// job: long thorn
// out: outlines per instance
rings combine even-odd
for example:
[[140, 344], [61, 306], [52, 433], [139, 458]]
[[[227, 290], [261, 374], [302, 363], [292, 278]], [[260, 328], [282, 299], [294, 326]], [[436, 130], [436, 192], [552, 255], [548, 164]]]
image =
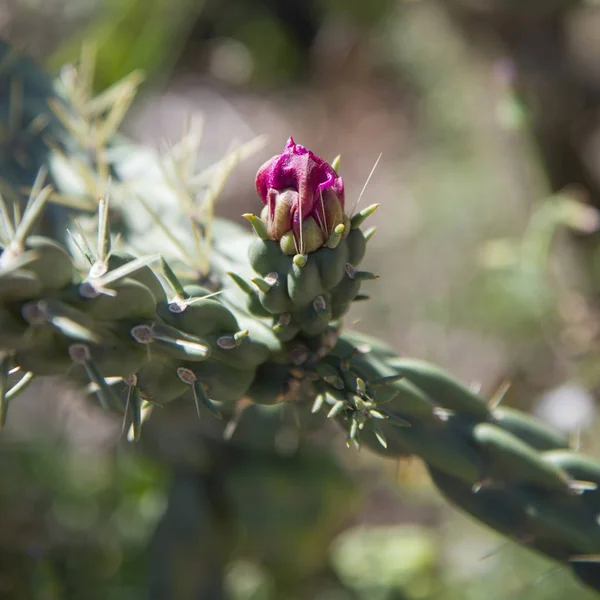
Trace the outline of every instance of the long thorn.
[[380, 153], [372, 168], [370, 173], [360, 193], [358, 198], [353, 207], [351, 214], [352, 217], [357, 206], [361, 200], [368, 185], [379, 163], [383, 153]]

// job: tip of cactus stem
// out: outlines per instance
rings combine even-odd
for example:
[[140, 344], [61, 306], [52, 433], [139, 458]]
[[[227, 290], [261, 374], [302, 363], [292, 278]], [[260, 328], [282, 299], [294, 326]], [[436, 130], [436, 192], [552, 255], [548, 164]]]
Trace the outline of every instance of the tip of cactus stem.
[[351, 218], [351, 226], [353, 230], [359, 228], [366, 219], [376, 211], [380, 204], [372, 204], [359, 212]]
[[307, 262], [307, 256], [305, 255], [300, 254], [296, 254], [293, 259], [293, 263], [298, 267], [301, 268], [305, 266]]
[[263, 240], [270, 240], [269, 236], [265, 222], [257, 216], [250, 213], [246, 213], [241, 216], [249, 221], [258, 237]]

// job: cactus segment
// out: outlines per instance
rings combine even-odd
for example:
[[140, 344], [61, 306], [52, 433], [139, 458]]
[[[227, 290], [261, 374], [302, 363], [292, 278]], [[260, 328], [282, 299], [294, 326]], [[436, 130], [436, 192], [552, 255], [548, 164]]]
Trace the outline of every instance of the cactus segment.
[[29, 236], [26, 240], [25, 247], [25, 251], [29, 250], [35, 252], [36, 258], [27, 265], [27, 269], [38, 277], [45, 292], [57, 291], [66, 288], [71, 282], [73, 278], [73, 266], [71, 258], [67, 251], [59, 244], [53, 240], [39, 236]]
[[[229, 308], [214, 298], [204, 298], [191, 295], [190, 299], [180, 303], [162, 303], [157, 305], [156, 314], [171, 326], [196, 336], [202, 337], [215, 332], [228, 332], [240, 330], [237, 321]], [[186, 287], [186, 292], [195, 292], [198, 290]]]
[[412, 359], [398, 358], [392, 358], [385, 363], [397, 373], [401, 375], [428, 395], [435, 398], [443, 407], [457, 412], [465, 416], [469, 415], [478, 420], [484, 420], [490, 417], [490, 412], [485, 402], [479, 397], [442, 370], [424, 362]]
[[42, 285], [38, 277], [33, 273], [24, 269], [11, 270], [7, 269], [0, 272], [0, 302], [9, 303], [33, 299], [39, 296], [42, 290]]
[[73, 305], [94, 319], [107, 322], [141, 319], [152, 319], [156, 313], [156, 298], [147, 287], [138, 281], [127, 277], [112, 283], [110, 288], [99, 292], [85, 282], [67, 289], [63, 296], [64, 301]]
[[255, 404], [268, 406], [277, 404], [282, 402], [289, 391], [289, 386], [291, 379], [288, 366], [268, 361], [258, 367], [253, 380], [247, 391], [246, 396]]
[[495, 425], [517, 437], [537, 450], [542, 451], [568, 448], [568, 439], [551, 428], [533, 417], [511, 408], [502, 406], [492, 410], [492, 415]]
[[[157, 303], [167, 302], [167, 294], [161, 282], [153, 270], [148, 265], [143, 265], [132, 272], [128, 274], [128, 278], [132, 279], [145, 286], [151, 291]], [[135, 256], [129, 254], [111, 253], [107, 263], [107, 268], [111, 271], [130, 263], [135, 260]]]
[[569, 479], [567, 474], [558, 467], [542, 460], [537, 452], [528, 444], [511, 434], [489, 423], [480, 423], [473, 428], [473, 438], [482, 450], [486, 461], [485, 472], [492, 483], [496, 480], [500, 480], [509, 484], [525, 483], [530, 486], [557, 491], [561, 490], [566, 493], [569, 489]]
[[170, 357], [157, 352], [152, 355], [151, 359], [144, 362], [140, 369], [136, 372], [137, 384], [144, 398], [154, 404], [161, 406], [181, 397], [188, 391], [188, 387], [178, 376], [176, 370], [177, 369], [175, 361]]

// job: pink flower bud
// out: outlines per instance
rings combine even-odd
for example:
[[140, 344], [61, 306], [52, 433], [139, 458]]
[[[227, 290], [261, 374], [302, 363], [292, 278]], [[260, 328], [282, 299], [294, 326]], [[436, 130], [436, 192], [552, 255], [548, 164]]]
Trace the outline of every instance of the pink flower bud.
[[[342, 179], [328, 163], [303, 146], [295, 144], [294, 140], [290, 137], [282, 153], [271, 158], [259, 170], [256, 177], [256, 189], [265, 206], [262, 215], [266, 223], [269, 236], [274, 240], [279, 241], [291, 231], [295, 240], [296, 251], [301, 253], [313, 251], [325, 243], [336, 226], [344, 221], [344, 184]], [[305, 230], [311, 232], [307, 245], [303, 239]], [[322, 235], [316, 235], [314, 229], [315, 222]]]

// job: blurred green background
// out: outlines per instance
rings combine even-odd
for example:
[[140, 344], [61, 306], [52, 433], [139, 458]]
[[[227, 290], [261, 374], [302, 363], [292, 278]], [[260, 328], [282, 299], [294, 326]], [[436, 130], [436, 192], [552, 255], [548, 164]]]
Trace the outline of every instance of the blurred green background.
[[[147, 76], [124, 127], [132, 139], [154, 147], [177, 139], [189, 116], [200, 113], [206, 122], [199, 161], [214, 161], [235, 141], [268, 134], [267, 147], [240, 166], [227, 184], [216, 212], [237, 220], [240, 213], [258, 209], [252, 180], [258, 166], [282, 148], [288, 136], [330, 159], [341, 152], [348, 206], [354, 206], [375, 163], [380, 159], [361, 202], [382, 204], [370, 223], [379, 226], [364, 266], [382, 276], [370, 286], [371, 300], [354, 309], [346, 324], [385, 339], [401, 353], [438, 363], [490, 396], [504, 380], [513, 383], [503, 402], [526, 409], [579, 437], [585, 452], [599, 456], [597, 399], [600, 388], [600, 253], [597, 210], [600, 206], [600, 4], [592, 0], [131, 0], [5, 0], [0, 9], [0, 35], [23, 48], [53, 72], [78, 59], [83, 43], [96, 50], [95, 88], [102, 91], [136, 68]], [[259, 408], [244, 421], [238, 443], [225, 444], [215, 426], [168, 413], [134, 448], [119, 438], [119, 425], [87, 405], [62, 382], [43, 382], [15, 406], [0, 442], [0, 598], [310, 600], [584, 599], [593, 597], [562, 569], [502, 539], [451, 508], [435, 493], [418, 461], [397, 464], [345, 448], [343, 437], [332, 430], [297, 434], [293, 415]]]

